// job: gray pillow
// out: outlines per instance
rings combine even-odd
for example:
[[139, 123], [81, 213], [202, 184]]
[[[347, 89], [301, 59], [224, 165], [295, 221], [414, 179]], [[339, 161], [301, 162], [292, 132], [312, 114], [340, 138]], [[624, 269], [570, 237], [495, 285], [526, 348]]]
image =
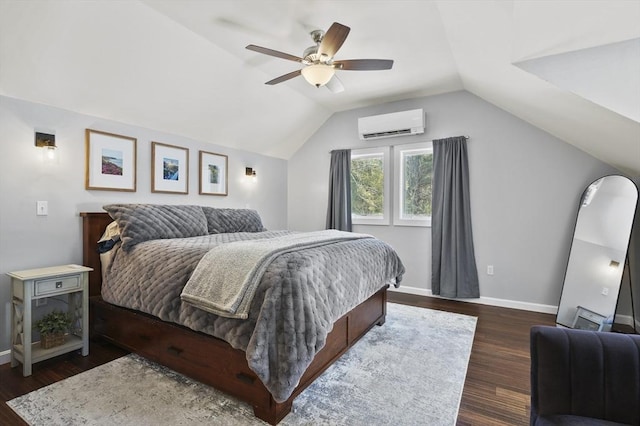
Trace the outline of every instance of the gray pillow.
[[181, 238], [208, 235], [207, 220], [201, 207], [189, 205], [164, 205], [142, 204], [113, 204], [102, 206], [119, 225], [122, 248], [127, 251], [140, 242], [155, 239]]
[[243, 232], [260, 232], [265, 231], [260, 217], [257, 211], [248, 209], [233, 209], [223, 208], [201, 207], [207, 220], [209, 234]]

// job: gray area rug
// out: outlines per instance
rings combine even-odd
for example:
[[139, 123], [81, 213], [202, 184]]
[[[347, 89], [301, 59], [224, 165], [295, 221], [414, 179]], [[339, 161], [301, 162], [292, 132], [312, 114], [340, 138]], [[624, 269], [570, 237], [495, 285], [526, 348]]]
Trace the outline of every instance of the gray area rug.
[[[376, 327], [294, 400], [294, 410], [279, 424], [286, 425], [455, 425], [476, 325], [474, 317], [389, 303], [386, 325]], [[31, 425], [260, 425], [267, 424], [254, 417], [251, 407], [209, 387], [135, 355], [129, 355], [9, 401], [8, 405]]]

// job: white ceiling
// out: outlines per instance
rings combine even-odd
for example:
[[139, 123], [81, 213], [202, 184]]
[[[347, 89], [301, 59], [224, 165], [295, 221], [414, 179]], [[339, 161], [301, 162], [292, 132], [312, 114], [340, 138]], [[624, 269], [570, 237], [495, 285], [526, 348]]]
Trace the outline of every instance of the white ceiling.
[[640, 123], [640, 102], [639, 98], [640, 90], [640, 38], [559, 54], [546, 56], [516, 63], [514, 64], [526, 71], [536, 75], [556, 86], [564, 88], [582, 97], [607, 108], [635, 121]]
[[[275, 1], [255, 0], [31, 1], [0, 0], [0, 94], [164, 131], [218, 144], [288, 159], [333, 112], [391, 101], [459, 90], [468, 91], [575, 146], [632, 175], [640, 175], [640, 123], [588, 99], [527, 72], [513, 63], [640, 38], [640, 0], [499, 1], [351, 0]], [[327, 29], [334, 20], [352, 28], [336, 59], [378, 58], [395, 60], [392, 71], [337, 72], [346, 90], [338, 94], [310, 86], [301, 77], [270, 87], [263, 82], [299, 68], [298, 63], [261, 55], [243, 48], [251, 43], [300, 56], [305, 48], [313, 44], [308, 34], [313, 28]]]

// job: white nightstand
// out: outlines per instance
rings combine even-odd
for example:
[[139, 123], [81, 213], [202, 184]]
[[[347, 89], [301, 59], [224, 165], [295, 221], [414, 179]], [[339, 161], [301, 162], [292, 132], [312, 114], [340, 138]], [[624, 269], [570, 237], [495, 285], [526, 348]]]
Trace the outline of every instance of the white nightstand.
[[[88, 329], [88, 273], [92, 268], [76, 265], [64, 265], [51, 267], [12, 272], [6, 273], [11, 277], [12, 287], [12, 321], [11, 344], [11, 366], [16, 367], [19, 361], [23, 366], [23, 376], [29, 376], [32, 372], [32, 364], [74, 350], [81, 349], [83, 357], [89, 354]], [[68, 309], [72, 319], [71, 332], [66, 337], [64, 344], [48, 349], [41, 349], [39, 342], [32, 343], [32, 302], [38, 299], [52, 297], [67, 295]]]

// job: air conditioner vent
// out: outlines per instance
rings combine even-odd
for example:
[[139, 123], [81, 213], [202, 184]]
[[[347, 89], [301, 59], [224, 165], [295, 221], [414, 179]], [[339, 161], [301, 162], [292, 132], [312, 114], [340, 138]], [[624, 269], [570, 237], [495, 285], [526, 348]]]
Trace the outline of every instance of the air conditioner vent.
[[410, 129], [402, 129], [400, 130], [396, 130], [383, 132], [371, 133], [364, 134], [362, 135], [364, 139], [372, 139], [397, 136], [408, 134], [412, 134]]

